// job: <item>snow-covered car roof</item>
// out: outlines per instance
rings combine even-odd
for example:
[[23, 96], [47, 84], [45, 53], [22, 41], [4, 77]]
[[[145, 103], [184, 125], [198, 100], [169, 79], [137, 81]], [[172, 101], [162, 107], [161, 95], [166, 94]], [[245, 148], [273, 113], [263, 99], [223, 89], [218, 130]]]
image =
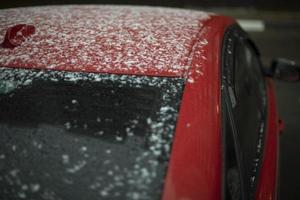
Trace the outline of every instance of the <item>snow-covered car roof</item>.
[[8, 48], [0, 47], [0, 66], [15, 67], [74, 71], [84, 71], [104, 73], [138, 74], [174, 76], [183, 76], [186, 72], [191, 63], [191, 56], [193, 52], [193, 47], [198, 43], [207, 44], [206, 39], [201, 37], [201, 32], [206, 22], [213, 16], [204, 12], [165, 8], [124, 6], [106, 6], [92, 5], [86, 6], [73, 5], [69, 6], [52, 6], [8, 9], [0, 10], [0, 42], [4, 41], [7, 30], [12, 27], [19, 24], [33, 25], [35, 29], [34, 34], [29, 37], [20, 45], [14, 48]]

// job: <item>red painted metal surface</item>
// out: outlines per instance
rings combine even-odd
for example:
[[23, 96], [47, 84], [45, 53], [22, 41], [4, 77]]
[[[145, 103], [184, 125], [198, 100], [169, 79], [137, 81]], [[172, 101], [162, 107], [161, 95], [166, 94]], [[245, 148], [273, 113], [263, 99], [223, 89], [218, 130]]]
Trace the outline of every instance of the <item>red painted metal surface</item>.
[[30, 38], [17, 47], [12, 49], [0, 48], [0, 65], [9, 67], [32, 68], [71, 71], [81, 71], [103, 73], [110, 73], [164, 76], [184, 76], [189, 68], [188, 64], [193, 44], [204, 22], [210, 18], [211, 14], [205, 12], [176, 9], [151, 7], [90, 5], [92, 6], [54, 6], [23, 8], [0, 10], [0, 41], [3, 41], [7, 29], [17, 24], [25, 24], [34, 25], [36, 29], [35, 33]]
[[262, 166], [259, 179], [258, 186], [256, 193], [256, 200], [273, 200], [277, 199], [277, 185], [278, 169], [279, 147], [279, 137], [280, 127], [277, 109], [276, 104], [273, 84], [272, 80], [268, 79], [267, 82], [268, 111], [267, 128], [264, 151]]
[[[234, 21], [228, 18], [215, 17], [206, 23], [204, 28], [201, 32], [210, 43], [203, 48], [200, 48], [202, 52], [202, 59], [195, 54], [192, 60], [192, 66], [200, 65], [202, 70], [200, 77], [196, 72], [191, 72], [194, 83], [187, 83], [184, 92], [178, 121], [167, 175], [163, 195], [163, 200], [174, 200], [178, 199], [193, 200], [208, 200], [221, 199], [222, 193], [222, 167], [221, 132], [221, 112], [220, 108], [221, 104], [221, 87], [220, 79], [221, 49], [225, 28]], [[199, 47], [195, 46], [196, 52]]]
[[1, 45], [1, 47], [5, 48], [9, 48], [11, 49], [21, 45], [25, 40], [35, 33], [35, 28], [33, 25], [19, 24], [12, 27], [8, 28], [5, 35], [4, 40]]

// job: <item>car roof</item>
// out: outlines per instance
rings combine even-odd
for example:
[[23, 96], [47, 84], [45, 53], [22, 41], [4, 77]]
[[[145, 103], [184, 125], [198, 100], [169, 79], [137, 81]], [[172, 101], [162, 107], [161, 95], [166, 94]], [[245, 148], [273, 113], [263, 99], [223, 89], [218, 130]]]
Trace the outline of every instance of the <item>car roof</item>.
[[205, 27], [205, 23], [211, 19], [214, 15], [206, 12], [167, 8], [134, 6], [74, 5], [67, 6], [54, 6], [19, 8], [0, 10], [0, 42], [4, 41], [7, 30], [18, 24], [34, 25], [35, 33], [29, 37], [20, 45], [14, 48], [0, 48], [0, 65], [6, 67], [31, 68], [76, 71], [83, 71], [107, 73], [165, 76], [176, 76], [181, 77], [185, 75], [190, 65], [194, 45], [200, 42], [206, 46], [208, 42], [205, 37], [201, 35]]

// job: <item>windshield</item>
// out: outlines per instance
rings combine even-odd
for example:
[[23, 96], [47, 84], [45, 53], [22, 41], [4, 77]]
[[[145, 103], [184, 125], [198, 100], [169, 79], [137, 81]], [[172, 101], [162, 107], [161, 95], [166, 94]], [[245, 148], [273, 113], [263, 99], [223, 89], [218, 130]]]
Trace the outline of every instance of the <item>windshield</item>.
[[0, 196], [9, 199], [100, 199], [160, 199], [165, 176], [183, 88], [184, 80], [179, 78], [172, 78], [84, 73], [47, 71], [0, 68], [0, 77]]

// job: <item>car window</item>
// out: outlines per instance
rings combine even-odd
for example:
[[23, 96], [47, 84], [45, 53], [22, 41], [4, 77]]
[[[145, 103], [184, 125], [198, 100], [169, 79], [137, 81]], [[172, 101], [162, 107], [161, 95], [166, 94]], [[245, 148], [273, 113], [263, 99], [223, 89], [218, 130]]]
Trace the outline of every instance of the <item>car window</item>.
[[265, 111], [266, 105], [265, 101], [266, 99], [264, 78], [262, 74], [258, 57], [249, 42], [240, 37], [236, 42], [235, 56], [234, 85], [237, 105], [233, 109], [233, 114], [237, 132], [237, 138], [240, 146], [244, 171], [244, 181], [246, 187], [254, 187], [257, 177], [257, 172], [259, 168], [265, 125]]
[[84, 73], [46, 71], [0, 68], [0, 75], [0, 191], [0, 196], [9, 199], [111, 199], [159, 199], [161, 194], [162, 186], [166, 172], [184, 81], [179, 78], [172, 78]]
[[226, 142], [226, 149], [230, 149], [234, 147], [237, 161], [236, 164], [237, 165], [240, 177], [240, 182], [244, 198], [251, 198], [255, 191], [262, 154], [265, 127], [266, 109], [266, 105], [265, 82], [261, 70], [260, 61], [255, 47], [246, 34], [237, 27], [234, 27], [230, 32], [224, 47], [225, 49], [225, 57], [223, 63], [223, 71], [224, 75], [223, 80], [223, 96], [227, 96], [224, 101], [227, 101], [227, 113], [223, 114], [229, 118], [230, 129], [225, 131], [228, 138], [232, 133], [233, 143]]

